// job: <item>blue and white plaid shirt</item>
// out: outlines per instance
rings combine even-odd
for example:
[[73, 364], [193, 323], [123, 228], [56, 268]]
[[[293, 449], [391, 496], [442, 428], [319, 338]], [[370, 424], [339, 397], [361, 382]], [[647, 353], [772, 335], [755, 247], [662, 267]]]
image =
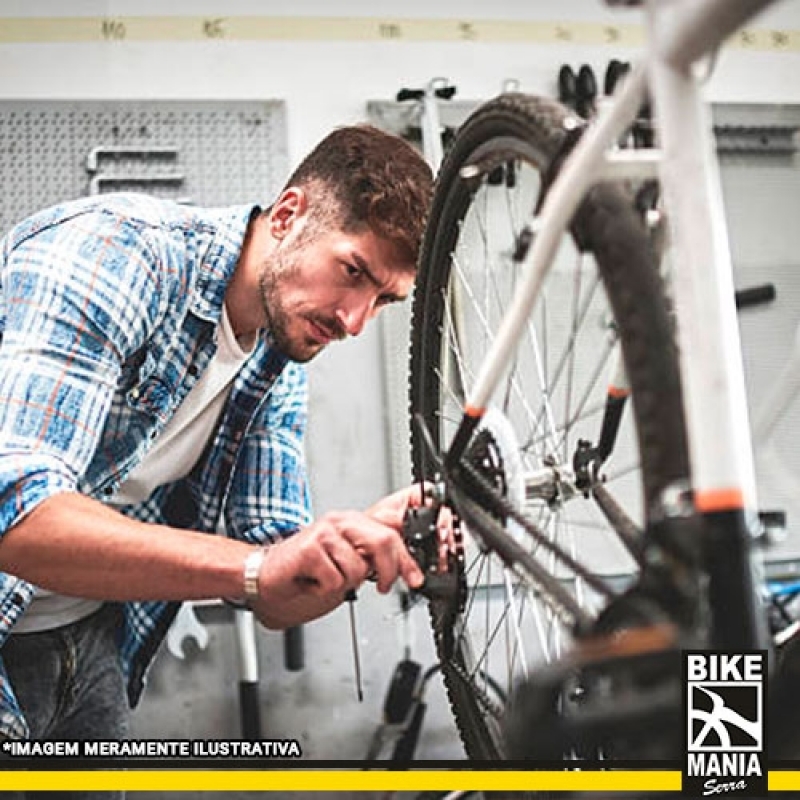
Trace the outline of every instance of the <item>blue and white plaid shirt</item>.
[[[236, 264], [253, 206], [224, 209], [198, 209], [140, 195], [119, 194], [70, 202], [38, 213], [13, 228], [0, 246], [0, 537], [46, 498], [75, 490], [99, 500], [109, 499], [145, 453], [211, 359], [226, 286]], [[303, 452], [307, 399], [306, 370], [274, 350], [265, 333], [235, 380], [218, 427], [203, 456], [185, 479], [158, 488], [145, 503], [122, 510], [138, 519], [216, 533], [221, 521], [228, 536], [254, 543], [289, 535], [310, 520], [310, 507]], [[139, 699], [147, 666], [179, 606], [163, 602], [126, 602], [120, 645], [132, 705]], [[29, 603], [34, 589], [29, 583], [0, 571], [0, 647]], [[0, 660], [0, 734], [13, 738], [27, 737], [27, 728]]]

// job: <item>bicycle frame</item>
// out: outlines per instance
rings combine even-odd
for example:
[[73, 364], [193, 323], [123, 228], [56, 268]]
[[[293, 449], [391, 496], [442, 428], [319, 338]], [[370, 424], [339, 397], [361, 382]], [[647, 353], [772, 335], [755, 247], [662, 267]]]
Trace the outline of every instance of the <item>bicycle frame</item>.
[[[521, 264], [521, 283], [474, 384], [446, 461], [452, 465], [460, 459], [514, 353], [561, 238], [586, 191], [597, 181], [659, 175], [669, 213], [676, 261], [674, 289], [692, 473], [693, 514], [700, 516], [710, 578], [711, 646], [740, 650], [767, 648], [766, 626], [757, 605], [756, 582], [750, 553], [751, 517], [756, 508], [755, 480], [728, 239], [709, 117], [693, 72], [698, 59], [713, 52], [725, 38], [773, 0], [683, 0], [667, 3], [651, 0], [646, 3], [649, 47], [646, 59], [634, 69], [577, 143], [550, 189], [538, 217], [529, 226], [536, 238]], [[661, 147], [657, 150], [615, 151], [614, 145], [634, 120], [648, 91], [653, 103]], [[671, 497], [663, 497], [661, 513], [668, 517], [687, 513]], [[688, 487], [675, 487], [677, 495]]]

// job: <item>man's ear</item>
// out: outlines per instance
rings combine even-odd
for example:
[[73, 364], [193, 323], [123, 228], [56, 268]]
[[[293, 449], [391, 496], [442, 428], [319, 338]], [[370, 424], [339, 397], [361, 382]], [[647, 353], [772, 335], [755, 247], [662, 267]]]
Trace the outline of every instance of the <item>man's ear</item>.
[[269, 215], [269, 224], [270, 232], [274, 238], [280, 240], [286, 237], [305, 215], [308, 207], [308, 199], [304, 190], [298, 187], [289, 187], [283, 191], [271, 208]]

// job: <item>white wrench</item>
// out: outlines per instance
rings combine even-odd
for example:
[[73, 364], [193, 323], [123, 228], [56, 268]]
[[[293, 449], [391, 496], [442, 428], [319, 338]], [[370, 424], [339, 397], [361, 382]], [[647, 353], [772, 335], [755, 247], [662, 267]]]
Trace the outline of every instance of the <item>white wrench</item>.
[[200, 650], [204, 650], [208, 646], [209, 636], [208, 631], [199, 621], [194, 610], [194, 604], [190, 602], [183, 602], [167, 634], [167, 647], [171, 654], [182, 661], [185, 656], [183, 649], [184, 640], [192, 638]]

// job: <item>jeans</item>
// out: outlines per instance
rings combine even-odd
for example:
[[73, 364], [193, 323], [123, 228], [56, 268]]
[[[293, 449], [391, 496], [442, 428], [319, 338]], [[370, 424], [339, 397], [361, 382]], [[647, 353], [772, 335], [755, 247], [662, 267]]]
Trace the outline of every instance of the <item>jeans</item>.
[[[130, 713], [115, 637], [120, 615], [118, 606], [108, 604], [87, 618], [60, 628], [44, 632], [10, 635], [0, 650], [10, 681], [29, 726], [31, 739], [46, 740], [118, 740], [126, 738], [129, 729]], [[22, 800], [29, 797], [71, 800], [118, 800], [125, 795], [121, 792], [91, 792], [71, 791], [39, 793], [38, 792], [0, 792], [1, 800]]]

